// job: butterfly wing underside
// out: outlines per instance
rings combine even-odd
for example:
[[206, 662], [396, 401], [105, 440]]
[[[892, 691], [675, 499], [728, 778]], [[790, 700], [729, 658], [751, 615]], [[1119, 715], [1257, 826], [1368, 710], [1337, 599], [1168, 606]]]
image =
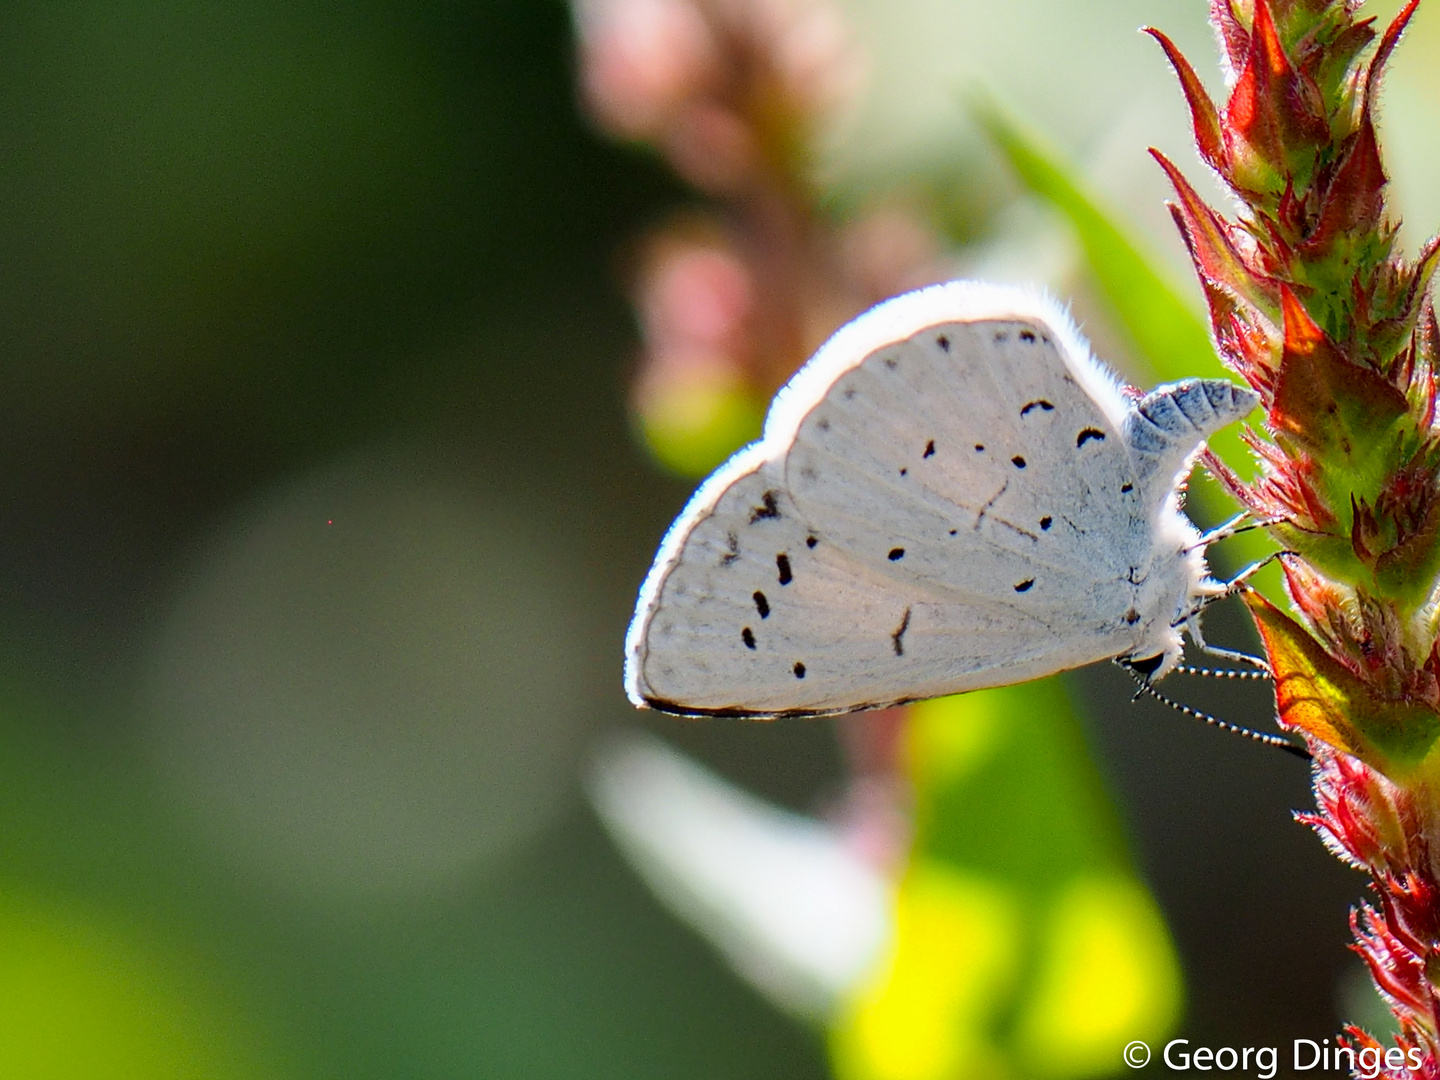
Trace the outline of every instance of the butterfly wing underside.
[[1090, 360], [1043, 319], [1029, 315], [934, 323], [855, 358], [806, 390], [803, 372], [779, 401], [795, 415], [788, 429], [772, 415], [765, 440], [743, 452], [705, 484], [668, 538], [644, 591], [627, 647], [627, 687], [633, 699], [674, 712], [752, 715], [842, 712], [1029, 679], [1119, 654], [1132, 642], [1134, 572], [1147, 559], [1145, 514], [1117, 419], [1126, 407], [1112, 384], [1097, 389]]

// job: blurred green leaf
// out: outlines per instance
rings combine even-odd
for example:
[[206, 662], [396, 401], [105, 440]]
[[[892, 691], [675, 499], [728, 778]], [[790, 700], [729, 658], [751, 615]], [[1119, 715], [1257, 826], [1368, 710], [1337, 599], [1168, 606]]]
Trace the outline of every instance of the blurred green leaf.
[[764, 407], [741, 382], [711, 382], [696, 380], [688, 383], [678, 383], [650, 397], [636, 416], [643, 442], [655, 460], [671, 472], [690, 478], [704, 477], [745, 444], [759, 438], [763, 427]]
[[1071, 222], [1097, 283], [1143, 359], [1161, 379], [1172, 380], [1190, 376], [1221, 376], [1225, 374], [1213, 349], [1203, 319], [1166, 279], [1155, 259], [1123, 227], [1120, 216], [1087, 189], [1077, 171], [1035, 133], [1027, 130], [993, 101], [982, 99], [973, 108], [974, 115], [1028, 190], [1057, 208]]
[[39, 1080], [99, 1080], [112, 1077], [145, 1077], [155, 1080], [203, 1076], [224, 1080], [283, 1075], [270, 1066], [257, 1062], [246, 1031], [205, 982], [191, 972], [174, 942], [146, 941], [143, 936], [70, 904], [20, 896], [6, 883], [0, 883], [0, 1077]]
[[1063, 682], [1054, 678], [927, 702], [912, 709], [907, 762], [916, 793], [917, 831], [911, 861], [899, 890], [895, 935], [889, 955], [841, 1014], [831, 1039], [838, 1074], [845, 1080], [936, 1080], [956, 1076], [1082, 1077], [1119, 1072], [1122, 1047], [1133, 1038], [1161, 1039], [1177, 1020], [1182, 992], [1178, 960], [1156, 904], [1131, 867], [1118, 821], [1089, 755]]

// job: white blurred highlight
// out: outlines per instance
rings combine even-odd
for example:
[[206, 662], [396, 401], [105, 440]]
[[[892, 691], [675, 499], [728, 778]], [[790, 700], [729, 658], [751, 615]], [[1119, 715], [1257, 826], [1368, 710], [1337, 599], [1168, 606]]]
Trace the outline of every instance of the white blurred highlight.
[[836, 1001], [871, 969], [888, 940], [894, 896], [889, 880], [843, 841], [841, 833], [821, 822], [774, 807], [727, 782], [652, 737], [631, 733], [615, 737], [596, 757], [587, 781], [591, 799], [607, 829], [644, 879], [673, 912], [715, 945], [738, 972], [785, 1010], [810, 1018], [827, 1019]]
[[391, 449], [359, 455], [281, 484], [224, 522], [184, 574], [151, 651], [144, 696], [154, 761], [185, 820], [220, 860], [266, 890], [309, 901], [411, 900], [455, 888], [532, 837], [554, 817], [579, 763], [590, 651], [572, 614], [586, 595], [542, 515], [417, 451]]

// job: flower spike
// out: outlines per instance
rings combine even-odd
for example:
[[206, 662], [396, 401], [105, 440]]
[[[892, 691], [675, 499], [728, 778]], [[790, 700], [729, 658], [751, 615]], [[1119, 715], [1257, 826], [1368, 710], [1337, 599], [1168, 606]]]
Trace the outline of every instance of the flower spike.
[[1143, 27], [1142, 31], [1155, 39], [1163, 49], [1181, 83], [1191, 114], [1197, 146], [1202, 157], [1210, 166], [1223, 175], [1227, 170], [1228, 163], [1217, 110], [1195, 71], [1168, 36], [1153, 27]]
[[[1207, 453], [1202, 460], [1224, 488], [1260, 519], [1290, 554], [1283, 562], [1286, 589], [1301, 622], [1256, 595], [1246, 596], [1273, 671], [1280, 724], [1304, 733], [1314, 756], [1315, 813], [1301, 815], [1334, 853], [1371, 874], [1377, 901], [1351, 913], [1356, 946], [1395, 1017], [1406, 1067], [1383, 1076], [1440, 1077], [1440, 850], [1430, 850], [1440, 831], [1440, 439], [1436, 408], [1440, 331], [1429, 289], [1440, 258], [1440, 238], [1407, 261], [1396, 252], [1397, 224], [1386, 215], [1386, 177], [1373, 111], [1380, 78], [1418, 6], [1411, 0], [1379, 37], [1357, 0], [1211, 0], [1211, 12], [1231, 81], [1230, 99], [1217, 113], [1220, 153], [1194, 69], [1157, 33], [1187, 97], [1202, 158], [1220, 172], [1243, 205], [1234, 223], [1205, 205], [1173, 164], [1156, 154], [1178, 195], [1172, 211], [1208, 300], [1212, 336], [1222, 359], [1261, 393], [1270, 440], [1252, 430], [1243, 437], [1258, 458], [1258, 476], [1247, 482]], [[1382, 1056], [1379, 1041], [1352, 1026], [1341, 1043]]]

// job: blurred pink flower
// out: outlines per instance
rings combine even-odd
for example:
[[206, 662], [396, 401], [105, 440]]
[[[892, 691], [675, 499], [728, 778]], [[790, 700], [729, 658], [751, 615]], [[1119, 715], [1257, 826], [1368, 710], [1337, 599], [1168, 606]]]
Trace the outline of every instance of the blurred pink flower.
[[581, 55], [580, 74], [583, 95], [599, 122], [615, 134], [634, 140], [659, 137], [686, 101], [719, 78], [718, 45], [705, 18], [690, 0], [576, 0], [574, 8]]
[[639, 301], [646, 336], [653, 349], [689, 344], [733, 349], [753, 306], [753, 291], [747, 267], [732, 253], [708, 244], [671, 243], [654, 261], [642, 285]]
[[864, 66], [850, 44], [842, 19], [829, 0], [575, 0], [583, 96], [596, 119], [615, 136], [654, 143], [683, 177], [705, 191], [734, 192], [786, 177], [805, 156], [821, 122], [857, 89]]

